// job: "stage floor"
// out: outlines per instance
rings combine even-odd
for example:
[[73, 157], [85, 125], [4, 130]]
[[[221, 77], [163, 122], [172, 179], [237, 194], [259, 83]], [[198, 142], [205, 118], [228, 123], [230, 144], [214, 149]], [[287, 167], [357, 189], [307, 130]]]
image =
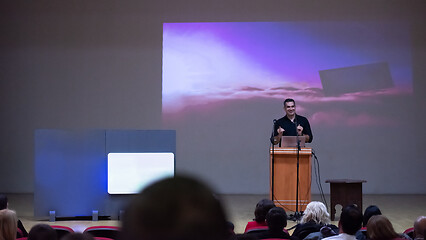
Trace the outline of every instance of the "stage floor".
[[[381, 210], [383, 214], [389, 218], [397, 232], [402, 232], [406, 229], [412, 227], [416, 218], [421, 215], [426, 215], [426, 195], [363, 195], [363, 205], [364, 209], [370, 205], [377, 205]], [[18, 216], [28, 231], [37, 223], [45, 223], [51, 225], [61, 225], [71, 227], [75, 231], [82, 232], [86, 227], [101, 225], [120, 226], [120, 221], [113, 220], [103, 221], [58, 221], [54, 222], [44, 221], [37, 221], [34, 217], [33, 194], [7, 194], [9, 201], [9, 208], [17, 211]], [[260, 199], [269, 197], [267, 195], [219, 195], [227, 213], [229, 220], [235, 224], [235, 233], [243, 233], [246, 223], [254, 218], [254, 209], [256, 204]], [[336, 206], [336, 221], [333, 222], [336, 226], [340, 215], [341, 206]], [[312, 200], [320, 200], [320, 195], [312, 195]], [[292, 221], [288, 221], [288, 229], [297, 223]], [[330, 204], [329, 195], [324, 196], [328, 203]]]

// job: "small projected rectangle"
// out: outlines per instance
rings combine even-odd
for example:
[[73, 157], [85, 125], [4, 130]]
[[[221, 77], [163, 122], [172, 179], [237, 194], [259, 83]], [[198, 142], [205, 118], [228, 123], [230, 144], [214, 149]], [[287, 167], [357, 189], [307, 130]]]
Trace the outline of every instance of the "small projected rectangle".
[[169, 152], [162, 153], [108, 153], [108, 194], [133, 194], [137, 193], [142, 189], [154, 182], [163, 178], [174, 176], [175, 165], [174, 162], [174, 154]]
[[320, 76], [325, 96], [338, 96], [342, 94], [383, 89], [392, 87], [394, 86], [389, 67], [388, 62], [379, 62], [381, 63], [376, 63], [353, 66], [319, 71]]

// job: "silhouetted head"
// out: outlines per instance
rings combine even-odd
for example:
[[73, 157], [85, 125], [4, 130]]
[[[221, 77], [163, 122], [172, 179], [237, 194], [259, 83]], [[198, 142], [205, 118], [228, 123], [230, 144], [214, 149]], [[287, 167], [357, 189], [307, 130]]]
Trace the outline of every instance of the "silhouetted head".
[[275, 207], [275, 205], [273, 201], [268, 199], [262, 199], [256, 204], [255, 213], [254, 211], [255, 217], [255, 219], [254, 220], [259, 223], [261, 223], [265, 222], [266, 216], [268, 212], [271, 208]]
[[365, 228], [367, 224], [369, 219], [373, 216], [378, 215], [382, 215], [382, 214], [380, 210], [377, 206], [373, 205], [370, 205], [365, 209], [363, 217], [363, 225]]
[[57, 234], [55, 229], [54, 229], [50, 226], [46, 224], [37, 224], [32, 227], [28, 235], [28, 240], [57, 240]]
[[381, 215], [373, 215], [369, 220], [367, 224], [367, 235], [370, 240], [387, 240], [397, 238], [399, 237], [397, 233], [395, 231], [391, 223], [385, 216]]
[[139, 239], [150, 240], [219, 240], [226, 239], [229, 234], [227, 223], [224, 211], [218, 199], [216, 199], [211, 190], [204, 184], [192, 178], [180, 176], [164, 179], [153, 184], [144, 189], [131, 203], [125, 212], [123, 223], [123, 240], [130, 240]]
[[343, 208], [342, 211], [339, 222], [339, 226], [344, 233], [351, 235], [355, 235], [356, 232], [360, 229], [362, 224], [363, 218], [362, 214], [358, 207], [354, 205], [350, 205]]
[[413, 233], [415, 238], [425, 238], [426, 234], [426, 216], [419, 216], [414, 223], [414, 233]]
[[266, 220], [268, 227], [271, 232], [282, 232], [283, 230], [287, 225], [287, 217], [286, 213], [284, 209], [279, 207], [274, 207], [269, 210], [266, 216]]
[[61, 239], [59, 240], [95, 240], [93, 236], [91, 234], [87, 233], [81, 233], [73, 232], [75, 233], [71, 233], [67, 234]]

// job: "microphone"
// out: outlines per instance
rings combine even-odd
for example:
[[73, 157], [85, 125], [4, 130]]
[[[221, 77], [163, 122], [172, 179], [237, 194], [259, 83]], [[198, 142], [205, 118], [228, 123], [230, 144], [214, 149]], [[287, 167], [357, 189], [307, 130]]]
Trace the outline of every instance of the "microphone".
[[[296, 128], [296, 132], [297, 146], [298, 151], [300, 151], [301, 147], [300, 149], [300, 143], [301, 139], [300, 141], [298, 131], [297, 127], [298, 127], [297, 119], [295, 117], [294, 122]], [[303, 136], [303, 133], [302, 134]]]
[[296, 136], [298, 136], [298, 131], [297, 127], [298, 127], [297, 119], [295, 117], [294, 122], [296, 130]]
[[277, 120], [275, 119], [273, 119], [273, 126], [271, 134], [270, 141], [272, 144], [273, 146], [274, 144], [274, 137], [275, 129], [277, 122]]

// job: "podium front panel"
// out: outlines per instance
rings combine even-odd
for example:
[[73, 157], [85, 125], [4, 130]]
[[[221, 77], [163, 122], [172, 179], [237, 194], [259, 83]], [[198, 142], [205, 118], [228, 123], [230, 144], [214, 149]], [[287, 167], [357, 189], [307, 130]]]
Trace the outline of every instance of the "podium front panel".
[[[282, 207], [287, 211], [296, 211], [296, 195], [297, 173], [297, 148], [293, 148], [287, 147], [283, 148], [275, 147], [274, 152], [274, 159], [272, 158], [273, 154], [271, 147], [270, 152], [270, 198], [274, 201], [276, 205]], [[311, 162], [312, 148], [302, 148], [299, 152], [299, 194], [298, 211], [304, 211], [307, 205], [311, 200]]]

